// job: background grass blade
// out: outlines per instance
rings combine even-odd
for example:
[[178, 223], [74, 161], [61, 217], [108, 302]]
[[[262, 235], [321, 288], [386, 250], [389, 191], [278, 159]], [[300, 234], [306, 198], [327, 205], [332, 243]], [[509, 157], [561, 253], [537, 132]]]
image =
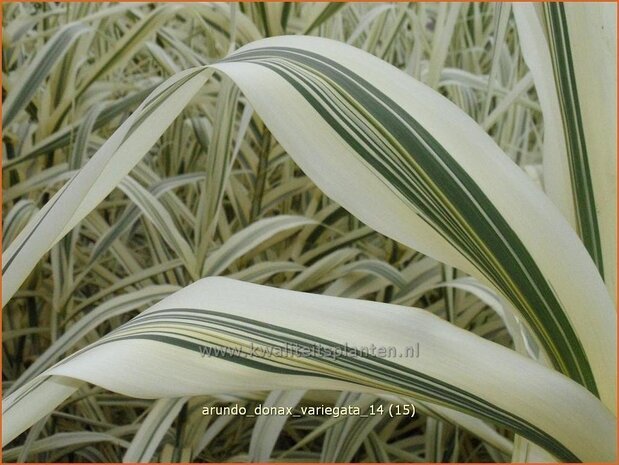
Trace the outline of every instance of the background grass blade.
[[201, 69], [193, 69], [179, 74], [168, 80], [150, 95], [141, 106], [101, 148], [72, 180], [67, 183], [45, 206], [33, 220], [9, 246], [3, 255], [3, 305], [7, 302], [26, 277], [34, 265], [47, 250], [68, 232], [108, 194], [133, 167], [184, 107], [206, 80], [208, 74]]
[[32, 62], [27, 68], [23, 70], [23, 77], [20, 83], [14, 83], [17, 88], [13, 89], [7, 98], [3, 103], [3, 112], [2, 123], [3, 127], [7, 127], [18, 114], [29, 102], [36, 92], [43, 81], [49, 74], [54, 66], [63, 56], [77, 39], [83, 34], [89, 31], [89, 27], [81, 23], [74, 23], [61, 28], [54, 36], [39, 52]]

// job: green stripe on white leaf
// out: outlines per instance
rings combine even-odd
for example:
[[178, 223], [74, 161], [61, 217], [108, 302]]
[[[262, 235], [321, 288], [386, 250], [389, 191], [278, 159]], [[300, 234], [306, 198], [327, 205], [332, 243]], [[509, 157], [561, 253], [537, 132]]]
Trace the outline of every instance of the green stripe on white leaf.
[[[590, 186], [583, 185], [582, 190], [591, 189], [590, 195], [579, 194], [580, 190], [576, 191], [577, 200], [582, 206], [584, 216], [588, 214], [598, 223], [589, 227], [594, 234], [596, 226], [599, 233], [599, 244], [595, 243], [596, 236], [592, 237], [591, 249], [596, 248], [604, 262], [604, 278], [612, 296], [616, 299], [616, 243], [617, 153], [616, 149], [617, 139], [617, 42], [616, 3], [577, 4], [563, 5], [565, 14], [562, 20], [564, 39], [569, 41], [570, 50], [566, 51], [571, 61], [573, 70], [571, 86], [573, 95], [578, 96], [577, 107], [566, 107], [565, 114], [569, 112], [574, 115], [573, 121], [579, 118], [583, 127], [579, 130], [580, 144], [586, 148], [587, 159], [582, 159], [584, 152], [573, 162], [575, 170], [573, 183], [585, 184], [589, 175]], [[576, 136], [570, 132], [570, 137]]]
[[318, 3], [314, 4], [315, 13], [312, 19], [308, 20], [308, 24], [305, 28], [303, 34], [308, 34], [310, 33], [327, 21], [333, 16], [339, 12], [339, 10], [346, 6], [345, 2], [326, 2], [324, 3]]
[[340, 269], [342, 265], [354, 259], [360, 254], [359, 250], [352, 248], [340, 248], [339, 250], [335, 250], [314, 263], [283, 285], [285, 288], [290, 289], [308, 291], [313, 289], [329, 281], [335, 277], [341, 275]]
[[61, 182], [65, 182], [75, 175], [76, 170], [68, 171], [67, 163], [58, 163], [29, 177], [22, 182], [6, 190], [3, 196], [4, 201], [9, 202], [31, 193], [31, 192], [52, 187]]
[[539, 5], [528, 3], [514, 3], [512, 7], [519, 35], [519, 42], [521, 46], [523, 57], [533, 77], [544, 120], [543, 149], [544, 190], [560, 210], [568, 222], [576, 229], [576, 220], [572, 195], [569, 169], [566, 154], [566, 145], [561, 122], [561, 111], [556, 90], [552, 76], [553, 72], [552, 61], [545, 35], [542, 21], [538, 13]]
[[589, 159], [582, 118], [567, 21], [564, 5], [560, 3], [548, 3], [543, 5], [543, 9], [545, 18], [557, 92], [560, 106], [567, 152], [567, 157], [572, 187], [572, 192], [578, 231], [584, 243], [603, 276], [604, 269], [596, 207], [589, 163]]
[[581, 237], [600, 271], [612, 296], [616, 300], [616, 248], [616, 116], [616, 6], [610, 3], [572, 4], [557, 3], [541, 5], [520, 3], [513, 6], [524, 58], [534, 77], [536, 88], [544, 114], [544, 180], [545, 190]]
[[[122, 394], [143, 398], [185, 397], [206, 394], [245, 392], [249, 384], [255, 390], [290, 389], [330, 389], [395, 394], [429, 400], [485, 419], [514, 431], [567, 461], [610, 460], [614, 458], [615, 418], [588, 390], [565, 377], [509, 350], [458, 328], [424, 311], [392, 305], [287, 291], [220, 278], [207, 278], [187, 287], [162, 301], [100, 340], [61, 362], [5, 399], [3, 403], [3, 440], [5, 444], [56, 406], [76, 385], [59, 388], [59, 376], [89, 382]], [[370, 353], [345, 354], [346, 348], [394, 346], [400, 355], [413, 343], [419, 343], [420, 357], [379, 357]], [[204, 347], [241, 351], [203, 357]], [[41, 397], [48, 385], [56, 388], [48, 398]], [[510, 396], [503, 395], [508, 387]]]
[[[79, 389], [84, 384], [78, 380], [61, 376], [48, 376], [42, 375], [31, 380], [12, 394], [3, 399], [3, 421], [2, 440], [3, 446], [19, 434], [47, 415], [57, 406]], [[18, 409], [13, 409], [13, 414], [5, 415], [5, 405], [8, 410], [10, 405], [18, 405]]]
[[95, 125], [103, 110], [103, 104], [97, 103], [88, 110], [83, 120], [79, 126], [69, 160], [69, 170], [78, 169], [88, 160], [88, 142]]
[[342, 267], [342, 273], [344, 274], [358, 272], [363, 272], [384, 278], [385, 280], [399, 288], [403, 288], [406, 284], [405, 278], [402, 275], [395, 267], [385, 262], [377, 260], [359, 260]]

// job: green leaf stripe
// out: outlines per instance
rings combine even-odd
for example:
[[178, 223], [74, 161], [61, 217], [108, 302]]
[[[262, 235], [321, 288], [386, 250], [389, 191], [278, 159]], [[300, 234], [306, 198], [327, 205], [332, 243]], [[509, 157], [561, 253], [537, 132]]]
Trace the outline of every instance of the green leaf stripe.
[[604, 275], [603, 256], [591, 174], [589, 165], [585, 134], [580, 110], [580, 106], [567, 22], [564, 5], [560, 2], [544, 2], [543, 7], [545, 20], [547, 28], [554, 75], [561, 111], [567, 151], [567, 155], [577, 224], [577, 230], [603, 278]]

